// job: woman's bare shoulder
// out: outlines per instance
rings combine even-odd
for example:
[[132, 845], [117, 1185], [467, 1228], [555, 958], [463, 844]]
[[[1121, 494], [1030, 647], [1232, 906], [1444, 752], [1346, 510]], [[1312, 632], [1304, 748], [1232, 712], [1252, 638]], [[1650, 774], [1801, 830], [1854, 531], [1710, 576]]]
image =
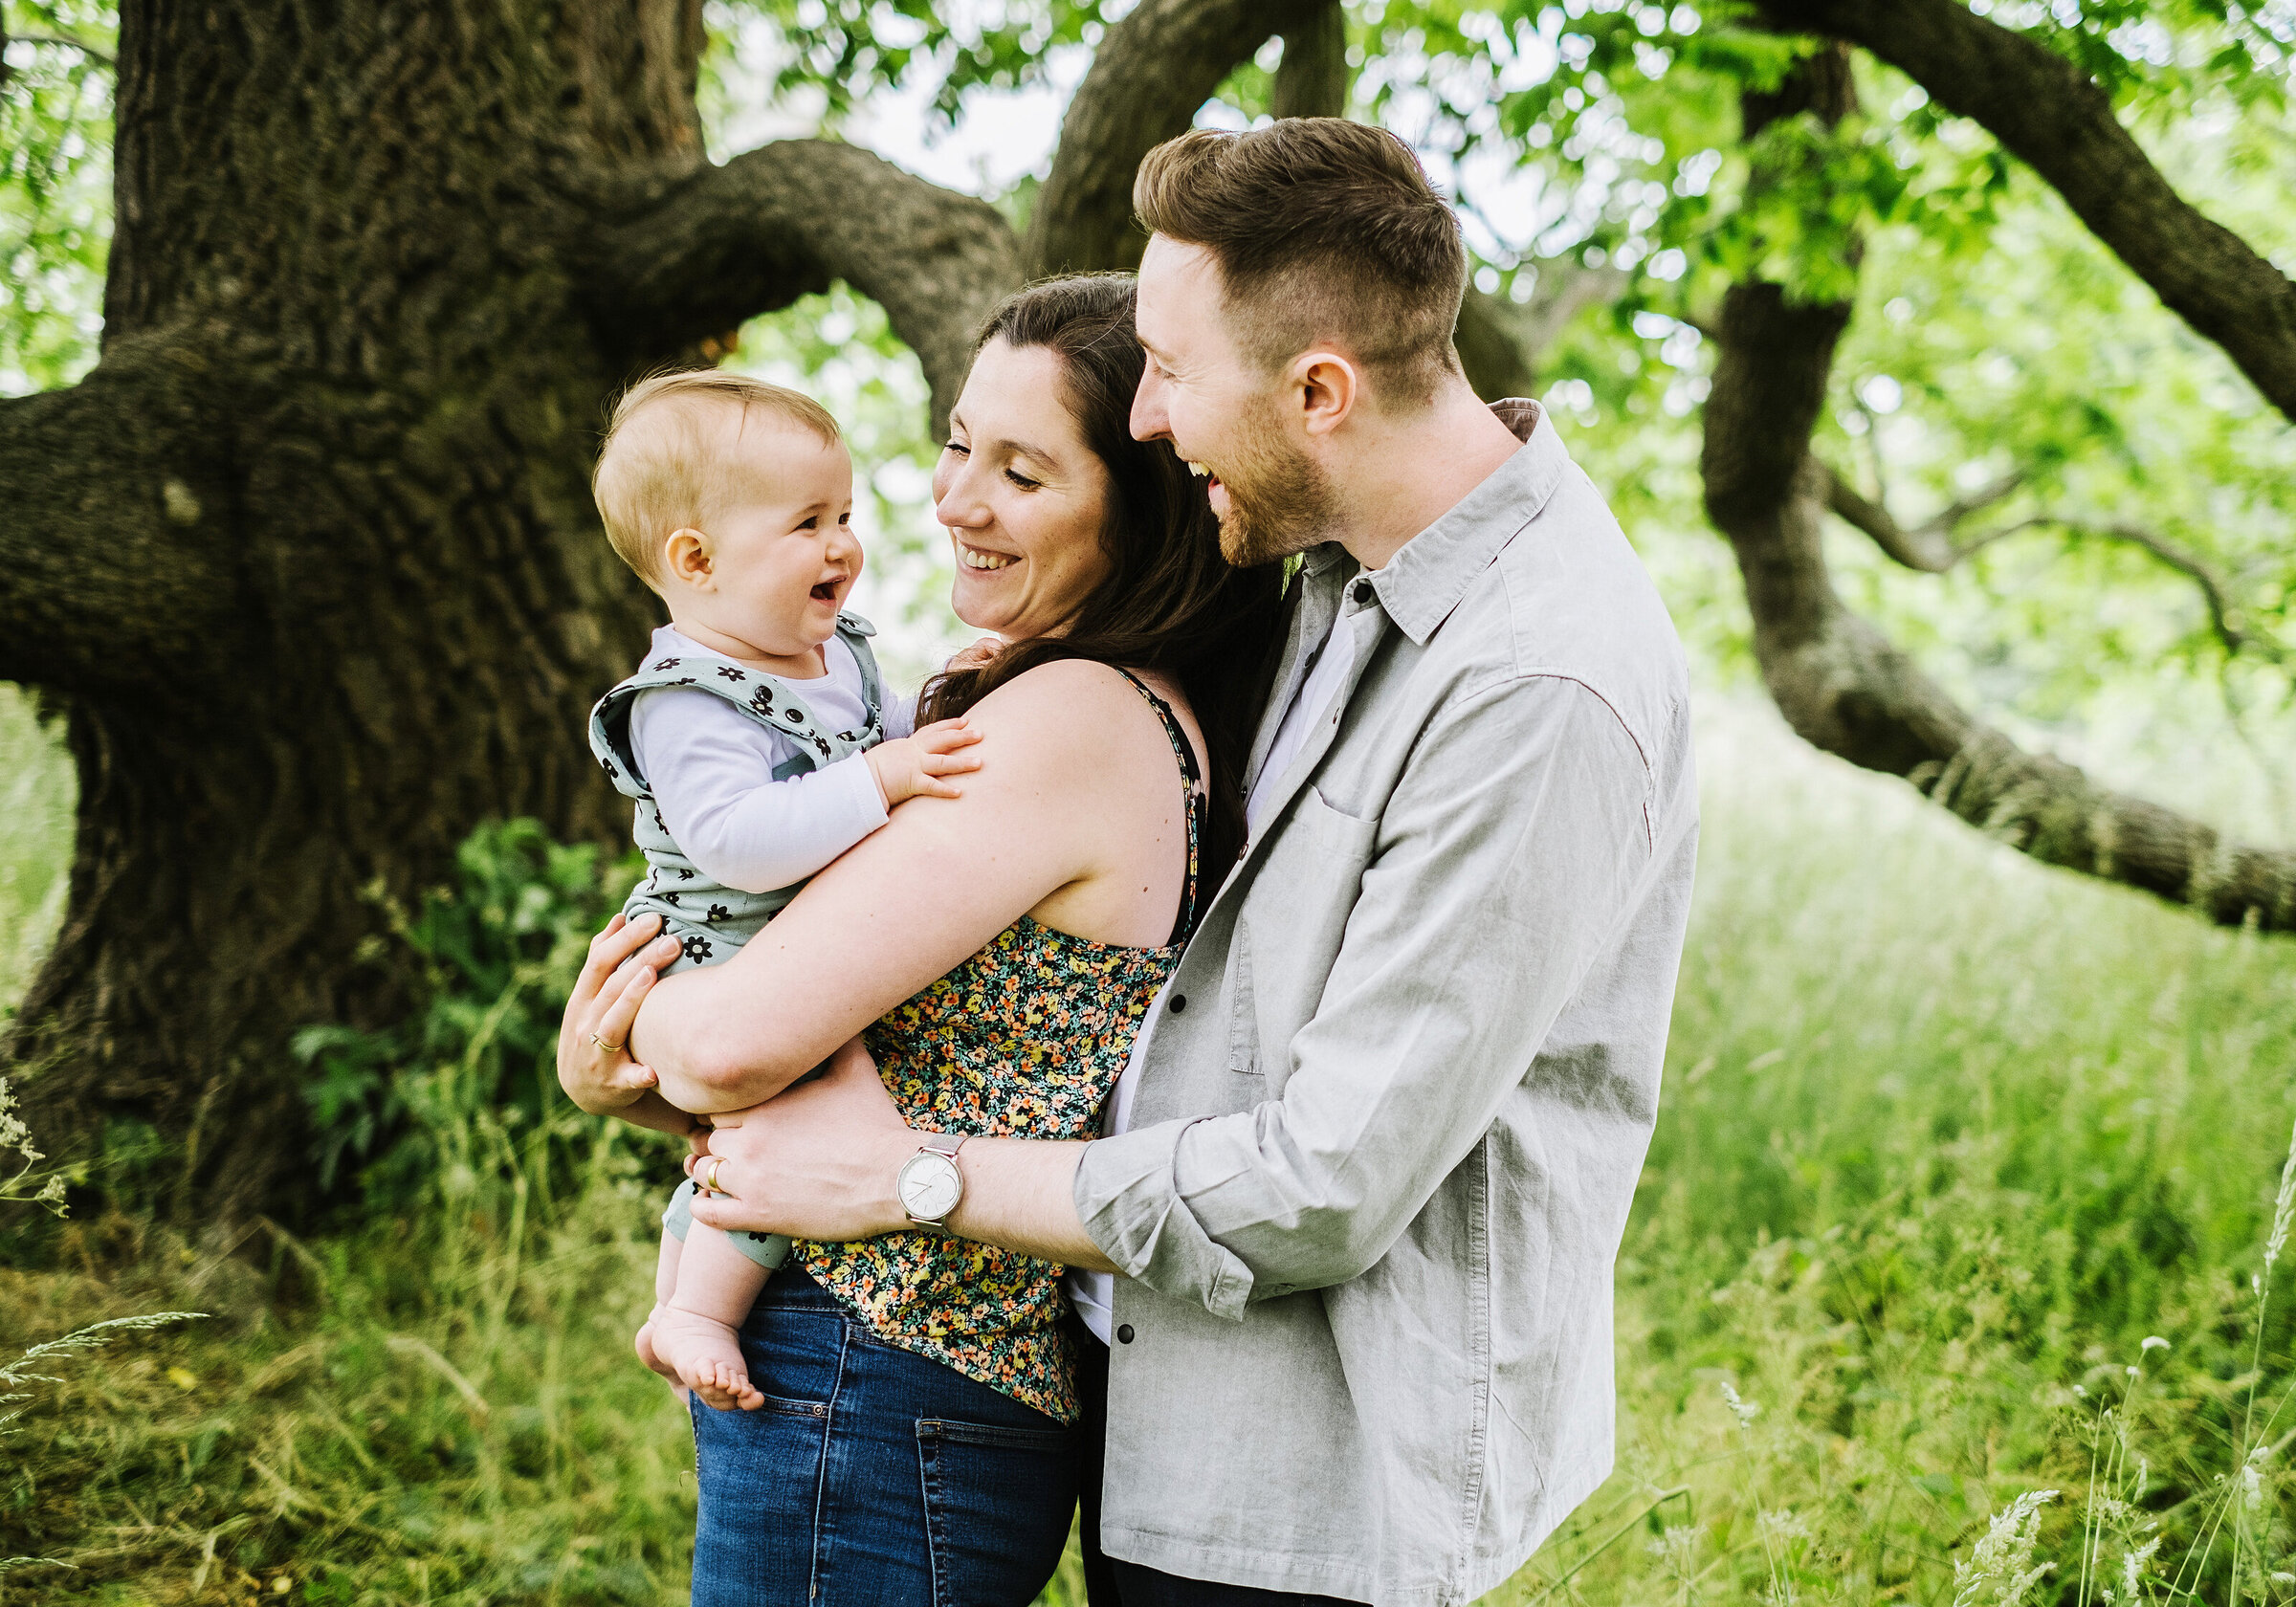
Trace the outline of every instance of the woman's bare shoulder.
[[1030, 669], [987, 695], [966, 716], [982, 732], [982, 737], [1023, 757], [1039, 754], [1069, 771], [1167, 753], [1170, 746], [1138, 686], [1121, 671], [1093, 659], [1061, 659]]

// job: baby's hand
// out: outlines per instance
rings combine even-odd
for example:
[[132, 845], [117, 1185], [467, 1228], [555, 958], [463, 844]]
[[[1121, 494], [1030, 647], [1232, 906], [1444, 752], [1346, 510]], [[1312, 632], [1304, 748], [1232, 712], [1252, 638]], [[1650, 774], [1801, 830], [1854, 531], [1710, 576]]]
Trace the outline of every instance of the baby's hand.
[[1005, 645], [999, 637], [983, 636], [952, 656], [943, 668], [949, 672], [958, 672], [981, 669], [993, 661]]
[[940, 778], [980, 769], [981, 759], [959, 751], [979, 742], [980, 735], [961, 717], [923, 726], [912, 737], [888, 740], [870, 750], [866, 755], [889, 808], [916, 795], [960, 798], [960, 790]]

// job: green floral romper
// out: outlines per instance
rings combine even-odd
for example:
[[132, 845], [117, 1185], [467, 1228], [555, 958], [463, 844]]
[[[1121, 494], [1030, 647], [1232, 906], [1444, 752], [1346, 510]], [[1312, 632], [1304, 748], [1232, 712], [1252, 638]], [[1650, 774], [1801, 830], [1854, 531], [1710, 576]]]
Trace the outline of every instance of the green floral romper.
[[[1204, 796], [1193, 751], [1170, 708], [1127, 671], [1166, 730], [1182, 773], [1187, 803], [1187, 864], [1180, 914], [1166, 945], [1151, 948], [1119, 947], [1069, 936], [1025, 916], [960, 966], [866, 1029], [864, 1038], [903, 1117], [920, 1130], [1049, 1139], [1091, 1138], [1150, 1004], [1181, 953], [1195, 919]], [[1060, 1266], [996, 1247], [918, 1229], [846, 1244], [797, 1243], [798, 1265], [891, 1344], [932, 1358], [1069, 1424], [1079, 1418], [1074, 1358], [1064, 1327]]]

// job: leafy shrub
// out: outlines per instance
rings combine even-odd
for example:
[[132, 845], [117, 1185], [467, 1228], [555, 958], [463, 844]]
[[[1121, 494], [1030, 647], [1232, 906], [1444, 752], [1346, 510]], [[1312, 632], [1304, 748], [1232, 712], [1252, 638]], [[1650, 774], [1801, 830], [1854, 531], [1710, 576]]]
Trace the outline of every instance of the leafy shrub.
[[507, 1176], [515, 1150], [532, 1147], [546, 1174], [552, 1155], [586, 1128], [558, 1091], [553, 1061], [560, 1009], [592, 935], [617, 906], [635, 872], [629, 862], [602, 862], [595, 847], [559, 845], [532, 819], [484, 825], [460, 847], [454, 885], [430, 891], [411, 914], [378, 892], [390, 935], [411, 962], [418, 1001], [408, 1020], [378, 1031], [333, 1024], [309, 1026], [295, 1038], [295, 1053], [316, 1072], [306, 1087], [322, 1188], [332, 1189], [345, 1166], [358, 1169], [368, 1207], [387, 1210], [411, 1204], [441, 1188], [450, 1198], [469, 1193], [482, 1168]]

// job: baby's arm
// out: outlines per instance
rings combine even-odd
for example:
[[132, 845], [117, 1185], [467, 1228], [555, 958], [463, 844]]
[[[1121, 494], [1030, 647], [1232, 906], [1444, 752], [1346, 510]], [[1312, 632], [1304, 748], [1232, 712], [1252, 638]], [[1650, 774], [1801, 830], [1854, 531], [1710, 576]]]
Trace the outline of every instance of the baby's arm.
[[[867, 754], [775, 782], [773, 737], [764, 729], [708, 693], [665, 690], [642, 693], [632, 711], [631, 740], [665, 824], [681, 849], [705, 873], [726, 886], [761, 892], [804, 881], [885, 823], [889, 806], [924, 788], [902, 783], [908, 770], [940, 775], [976, 768], [978, 761], [952, 752], [978, 739], [969, 732], [882, 745]], [[903, 749], [885, 763], [894, 784], [882, 784], [873, 758], [885, 745]]]

